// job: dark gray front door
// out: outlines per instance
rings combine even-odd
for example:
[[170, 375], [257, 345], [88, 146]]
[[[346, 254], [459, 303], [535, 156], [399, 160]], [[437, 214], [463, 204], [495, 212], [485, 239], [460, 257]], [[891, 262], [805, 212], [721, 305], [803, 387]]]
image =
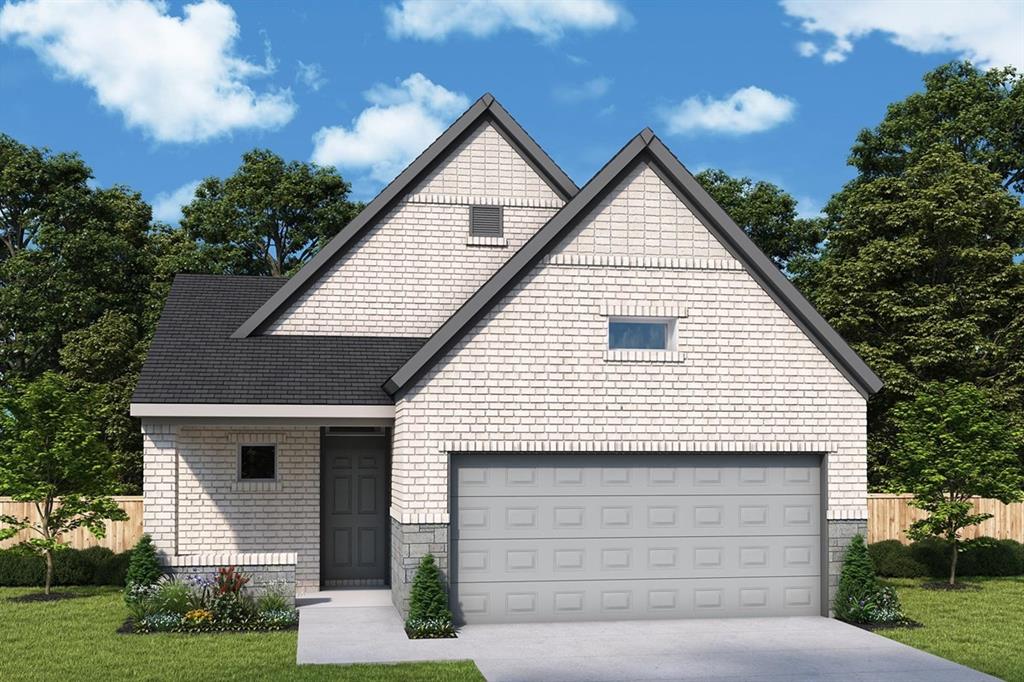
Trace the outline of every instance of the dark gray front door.
[[386, 585], [388, 570], [388, 522], [389, 510], [388, 441], [384, 434], [329, 434], [325, 437], [323, 476], [322, 562], [323, 574], [321, 580], [325, 586], [356, 585]]

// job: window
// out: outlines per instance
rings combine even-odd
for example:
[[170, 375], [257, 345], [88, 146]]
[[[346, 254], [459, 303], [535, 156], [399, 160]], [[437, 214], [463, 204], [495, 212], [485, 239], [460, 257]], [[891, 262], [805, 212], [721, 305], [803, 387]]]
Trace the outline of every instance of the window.
[[239, 449], [239, 480], [276, 480], [276, 445], [241, 445]]
[[662, 350], [667, 351], [674, 350], [675, 342], [675, 325], [673, 319], [611, 318], [609, 323], [608, 346], [610, 350], [638, 349], [643, 350]]
[[470, 237], [480, 237], [503, 238], [503, 221], [502, 208], [497, 206], [472, 205], [470, 209]]

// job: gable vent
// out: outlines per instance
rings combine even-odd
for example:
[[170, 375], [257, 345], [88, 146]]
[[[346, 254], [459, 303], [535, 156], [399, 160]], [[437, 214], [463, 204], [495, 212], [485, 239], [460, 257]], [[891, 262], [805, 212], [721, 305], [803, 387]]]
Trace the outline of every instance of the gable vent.
[[470, 207], [470, 235], [476, 237], [503, 237], [503, 223], [502, 208], [499, 206], [477, 206], [475, 205]]

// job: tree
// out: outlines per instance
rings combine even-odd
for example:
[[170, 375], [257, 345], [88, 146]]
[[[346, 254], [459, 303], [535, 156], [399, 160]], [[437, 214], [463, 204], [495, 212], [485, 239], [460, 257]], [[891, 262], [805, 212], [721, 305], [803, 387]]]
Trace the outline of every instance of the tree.
[[1001, 178], [984, 166], [970, 161], [950, 145], [938, 144], [913, 155], [900, 175], [858, 179], [833, 198], [825, 209], [830, 223], [828, 242], [820, 257], [796, 278], [822, 314], [884, 380], [886, 389], [869, 403], [869, 476], [873, 486], [884, 486], [895, 435], [890, 414], [895, 405], [913, 399], [928, 382], [950, 379], [997, 389], [1005, 414], [1024, 414], [1024, 350], [1021, 312], [1024, 308], [1024, 266], [1018, 261], [1024, 242], [1024, 207], [1002, 185]]
[[38, 519], [0, 515], [0, 539], [7, 539], [27, 529], [34, 535], [25, 543], [44, 556], [46, 561], [45, 593], [49, 594], [53, 579], [53, 552], [66, 546], [60, 537], [76, 528], [85, 527], [97, 538], [105, 537], [105, 520], [125, 520], [127, 516], [108, 495], [116, 481], [111, 472], [111, 455], [101, 441], [95, 422], [89, 417], [90, 395], [72, 391], [63, 377], [49, 371], [30, 383], [23, 383], [5, 393], [0, 404], [0, 494], [9, 496], [18, 501], [33, 503]]
[[762, 181], [755, 182], [749, 178], [733, 178], [722, 170], [711, 169], [700, 172], [695, 176], [699, 183], [746, 233], [773, 261], [782, 270], [794, 259], [809, 256], [822, 238], [821, 220], [798, 218], [797, 213], [797, 200], [776, 185]]
[[201, 183], [192, 202], [183, 208], [182, 228], [217, 262], [224, 263], [226, 273], [281, 276], [292, 272], [307, 261], [357, 214], [362, 207], [347, 200], [350, 188], [335, 169], [297, 161], [287, 162], [269, 150], [255, 149], [243, 155], [242, 163], [234, 175], [224, 180], [210, 177]]
[[51, 221], [60, 221], [63, 215], [89, 193], [86, 183], [93, 173], [76, 154], [51, 154], [49, 150], [26, 146], [4, 134], [0, 134], [0, 240], [4, 248], [0, 250], [0, 260], [13, 256], [30, 245], [42, 225]]
[[449, 608], [447, 596], [441, 580], [441, 575], [432, 554], [427, 554], [421, 559], [413, 581], [410, 593], [409, 612], [406, 622], [406, 628], [411, 637], [418, 638], [445, 637], [451, 635], [453, 618]]
[[935, 69], [924, 76], [924, 90], [890, 105], [882, 122], [876, 128], [860, 131], [849, 160], [860, 172], [860, 180], [869, 181], [882, 177], [897, 177], [922, 154], [936, 145], [949, 145], [966, 161], [981, 165], [998, 176], [1003, 187], [1024, 194], [1024, 89], [1021, 76], [1013, 67], [999, 68], [981, 72], [968, 62], [954, 62]]
[[926, 385], [916, 399], [894, 409], [894, 419], [897, 429], [897, 445], [891, 466], [897, 489], [915, 495], [910, 504], [927, 512], [929, 517], [912, 523], [906, 534], [915, 540], [937, 535], [949, 542], [952, 551], [949, 584], [954, 586], [961, 530], [990, 518], [991, 514], [974, 513], [970, 497], [983, 497], [1010, 503], [1024, 499], [1024, 476], [1020, 471], [1016, 449], [1021, 446], [1021, 434], [1015, 432], [1010, 419], [987, 392], [971, 384], [951, 382], [937, 382]]

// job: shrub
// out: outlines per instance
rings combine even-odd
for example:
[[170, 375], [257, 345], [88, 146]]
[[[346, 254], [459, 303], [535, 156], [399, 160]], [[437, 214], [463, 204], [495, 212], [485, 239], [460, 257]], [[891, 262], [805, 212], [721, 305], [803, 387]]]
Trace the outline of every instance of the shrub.
[[144, 586], [155, 585], [162, 573], [151, 538], [148, 534], [143, 534], [131, 552], [131, 556], [126, 574], [125, 583], [128, 588], [134, 585]]
[[101, 560], [97, 566], [94, 578], [94, 583], [98, 585], [109, 585], [122, 587], [125, 585], [125, 581], [131, 556], [131, 552], [127, 551], [118, 554], [114, 554]]
[[[1002, 576], [1019, 575], [1024, 573], [1024, 546], [1013, 540], [999, 540], [983, 537], [961, 544], [961, 552], [958, 559], [958, 574], [969, 576]], [[937, 538], [929, 538], [912, 544], [910, 548], [911, 555], [914, 559], [927, 567], [927, 574], [933, 577], [944, 577], [949, 574], [951, 549], [948, 542]]]
[[93, 583], [96, 565], [89, 560], [89, 555], [75, 549], [63, 549], [53, 553], [54, 569], [54, 583], [58, 585], [89, 585]]
[[45, 562], [42, 556], [37, 554], [24, 552], [15, 547], [10, 549], [0, 550], [0, 586], [16, 586], [23, 587], [43, 585], [45, 570]]
[[948, 575], [950, 559], [947, 542], [937, 538], [927, 538], [910, 544], [911, 558], [925, 566], [929, 576], [936, 577], [944, 577]]
[[851, 540], [845, 556], [833, 607], [836, 618], [853, 623], [881, 624], [901, 622], [905, 620], [895, 591], [890, 588], [883, 588], [878, 581], [871, 558], [862, 536], [858, 534]]
[[257, 610], [261, 613], [290, 610], [292, 606], [291, 601], [281, 590], [272, 589], [266, 591], [257, 598]]
[[887, 577], [919, 577], [928, 575], [928, 570], [926, 566], [915, 560], [912, 556], [910, 547], [896, 540], [885, 540], [868, 545], [868, 552], [876, 571], [877, 575]]
[[453, 616], [448, 606], [447, 597], [436, 562], [432, 554], [427, 554], [421, 559], [411, 587], [409, 612], [406, 622], [406, 632], [410, 638], [440, 638], [454, 636]]
[[152, 599], [157, 612], [175, 614], [181, 616], [190, 610], [190, 587], [172, 577], [165, 576], [158, 583]]

